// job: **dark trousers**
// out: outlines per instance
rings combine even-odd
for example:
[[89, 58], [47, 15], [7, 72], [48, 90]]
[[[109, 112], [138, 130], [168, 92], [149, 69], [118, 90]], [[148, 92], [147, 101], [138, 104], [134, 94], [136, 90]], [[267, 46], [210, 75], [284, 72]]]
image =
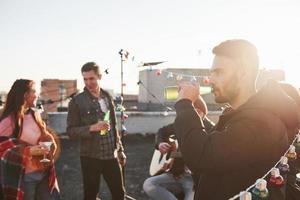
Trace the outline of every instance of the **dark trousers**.
[[110, 190], [113, 200], [124, 200], [125, 196], [125, 191], [121, 169], [121, 167], [117, 159], [103, 160], [86, 157], [80, 157], [81, 161], [81, 167], [83, 180], [84, 194], [84, 200], [95, 200], [99, 191], [100, 178], [102, 174]]

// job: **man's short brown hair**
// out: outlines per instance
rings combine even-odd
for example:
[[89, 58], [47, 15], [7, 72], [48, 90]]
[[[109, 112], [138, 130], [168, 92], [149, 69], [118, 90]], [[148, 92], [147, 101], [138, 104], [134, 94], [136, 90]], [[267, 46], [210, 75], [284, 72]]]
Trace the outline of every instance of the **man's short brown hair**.
[[93, 71], [98, 75], [102, 74], [100, 73], [100, 69], [98, 65], [94, 62], [89, 62], [85, 63], [82, 67], [81, 70], [82, 74], [83, 72], [87, 72], [92, 70]]
[[213, 48], [212, 52], [217, 56], [223, 56], [228, 57], [235, 60], [240, 61], [242, 62], [243, 66], [247, 66], [246, 70], [253, 74], [252, 75], [255, 79], [258, 73], [259, 65], [259, 60], [256, 47], [253, 44], [246, 40], [239, 39], [235, 39], [233, 40], [228, 40], [224, 42], [220, 43], [220, 44]]

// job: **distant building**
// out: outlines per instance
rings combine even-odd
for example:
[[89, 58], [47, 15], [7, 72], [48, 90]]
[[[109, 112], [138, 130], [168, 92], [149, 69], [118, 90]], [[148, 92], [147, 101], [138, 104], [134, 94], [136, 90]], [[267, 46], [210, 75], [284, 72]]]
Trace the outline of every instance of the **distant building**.
[[[166, 110], [166, 106], [173, 108], [177, 98], [172, 98], [172, 94], [168, 94], [171, 92], [175, 93], [176, 88], [173, 87], [177, 85], [177, 79], [180, 78], [180, 75], [185, 75], [182, 77], [184, 81], [191, 81], [194, 77], [192, 76], [201, 76], [202, 80], [199, 80], [201, 85], [201, 91], [206, 91], [202, 96], [207, 103], [209, 110], [217, 110], [223, 105], [220, 105], [215, 103], [213, 94], [209, 92], [210, 88], [209, 84], [207, 81], [210, 73], [209, 69], [205, 68], [201, 69], [199, 68], [167, 68], [160, 72], [156, 70], [146, 70], [140, 71], [139, 75], [139, 79], [141, 82], [139, 85], [138, 108], [139, 110], [152, 111], [156, 110], [161, 111]], [[260, 70], [259, 76], [257, 82], [257, 87], [259, 88], [269, 79], [274, 79], [280, 81], [285, 81], [285, 75], [283, 70]]]
[[[126, 111], [136, 111], [138, 108], [138, 95], [136, 94], [124, 94], [123, 101], [123, 105], [126, 109]], [[116, 105], [120, 103], [120, 98], [119, 100], [120, 94], [117, 94], [114, 98], [115, 105]]]
[[6, 102], [7, 92], [1, 91], [0, 94], [0, 116], [2, 113], [2, 109], [3, 111], [5, 100]]
[[68, 110], [67, 109], [68, 103], [70, 98], [69, 97], [73, 95], [77, 92], [77, 80], [71, 80], [49, 79], [45, 79], [41, 81], [40, 99], [39, 100], [43, 105], [45, 112], [64, 111]]
[[0, 107], [3, 106], [5, 101], [6, 101], [7, 93], [8, 92], [1, 91], [0, 94]]

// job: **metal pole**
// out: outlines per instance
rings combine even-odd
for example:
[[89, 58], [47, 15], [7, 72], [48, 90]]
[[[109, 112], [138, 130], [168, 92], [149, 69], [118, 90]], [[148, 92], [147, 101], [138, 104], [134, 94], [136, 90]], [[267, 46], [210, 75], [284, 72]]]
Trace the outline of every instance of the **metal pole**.
[[[120, 104], [121, 112], [120, 110], [121, 118], [121, 140], [123, 144], [123, 139], [125, 131], [123, 128], [124, 126], [124, 113], [123, 106], [124, 96], [123, 89], [124, 85], [123, 76], [123, 50], [122, 48], [119, 52], [121, 60], [121, 87]], [[126, 167], [122, 166], [122, 172], [124, 185], [125, 187], [125, 168]], [[136, 200], [136, 199], [132, 197], [127, 194], [125, 194], [125, 198], [131, 200]]]
[[123, 94], [124, 90], [123, 92], [124, 83], [123, 74], [124, 74], [123, 69], [123, 49], [121, 49], [119, 53], [120, 54], [121, 62], [121, 92], [120, 105], [121, 111], [120, 109], [121, 114], [120, 112], [121, 116], [121, 133], [122, 137], [124, 136], [124, 132], [123, 128], [124, 124], [124, 112], [122, 108], [123, 108], [124, 92]]

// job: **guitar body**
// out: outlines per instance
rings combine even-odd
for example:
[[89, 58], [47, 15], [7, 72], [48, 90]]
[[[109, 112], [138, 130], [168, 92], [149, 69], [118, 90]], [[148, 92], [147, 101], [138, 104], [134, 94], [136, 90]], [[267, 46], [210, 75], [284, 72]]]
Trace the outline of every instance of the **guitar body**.
[[169, 158], [174, 158], [182, 155], [181, 154], [180, 152], [177, 152], [178, 144], [177, 140], [173, 138], [176, 136], [172, 135], [170, 135], [168, 141], [169, 139], [168, 144], [172, 145], [171, 146], [170, 150], [168, 153], [162, 154], [159, 150], [155, 149], [153, 154], [150, 166], [149, 172], [151, 176], [153, 176], [161, 174], [169, 170], [171, 169], [166, 169], [165, 170], [164, 165]]

